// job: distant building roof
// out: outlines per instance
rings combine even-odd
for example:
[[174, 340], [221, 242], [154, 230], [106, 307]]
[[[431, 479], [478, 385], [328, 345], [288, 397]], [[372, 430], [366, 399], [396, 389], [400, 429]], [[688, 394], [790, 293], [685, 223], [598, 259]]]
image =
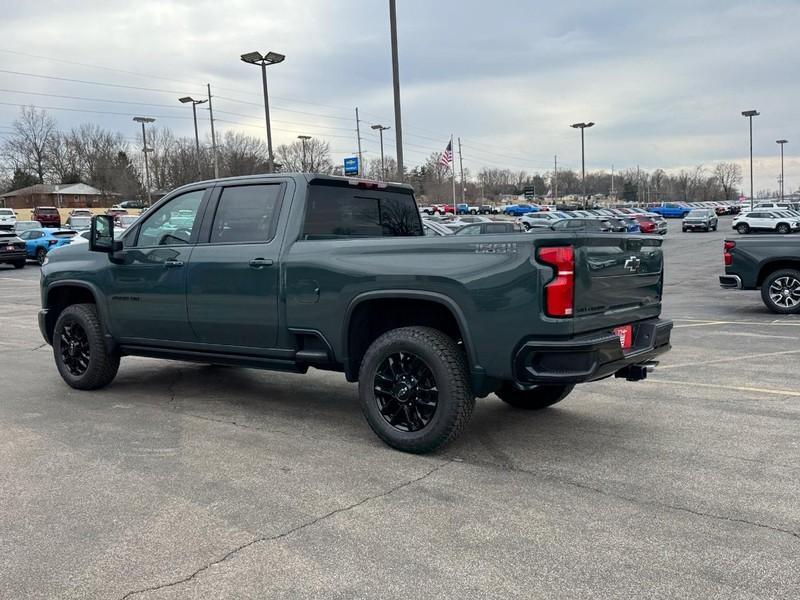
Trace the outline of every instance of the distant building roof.
[[81, 183], [73, 184], [37, 184], [16, 190], [0, 195], [0, 198], [4, 198], [27, 195], [46, 195], [50, 194], [54, 195], [58, 194], [69, 195], [94, 195], [101, 196], [118, 195], [114, 193], [105, 193], [87, 184]]

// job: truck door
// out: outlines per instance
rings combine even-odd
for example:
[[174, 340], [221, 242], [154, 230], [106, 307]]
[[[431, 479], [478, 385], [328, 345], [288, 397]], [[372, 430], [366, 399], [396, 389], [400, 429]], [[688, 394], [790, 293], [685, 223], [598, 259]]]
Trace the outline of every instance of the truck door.
[[115, 335], [127, 342], [152, 340], [156, 341], [193, 342], [195, 337], [189, 325], [186, 307], [186, 269], [199, 228], [200, 219], [207, 195], [207, 188], [200, 188], [176, 196], [145, 217], [141, 224], [124, 236], [119, 263], [110, 263], [108, 270], [111, 283], [108, 304]]
[[193, 252], [188, 271], [187, 307], [191, 326], [200, 343], [218, 346], [258, 349], [274, 348], [278, 334], [279, 259], [281, 240], [276, 234], [286, 182], [272, 180], [223, 186], [216, 189], [204, 223], [200, 241]]

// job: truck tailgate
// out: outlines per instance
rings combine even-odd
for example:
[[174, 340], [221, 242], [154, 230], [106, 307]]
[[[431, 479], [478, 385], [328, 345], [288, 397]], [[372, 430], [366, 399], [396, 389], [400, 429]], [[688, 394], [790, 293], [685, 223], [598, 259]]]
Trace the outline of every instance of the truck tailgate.
[[579, 333], [623, 325], [659, 316], [663, 283], [663, 265], [662, 240], [658, 238], [629, 235], [596, 234], [579, 236], [575, 241], [575, 291], [574, 332]]

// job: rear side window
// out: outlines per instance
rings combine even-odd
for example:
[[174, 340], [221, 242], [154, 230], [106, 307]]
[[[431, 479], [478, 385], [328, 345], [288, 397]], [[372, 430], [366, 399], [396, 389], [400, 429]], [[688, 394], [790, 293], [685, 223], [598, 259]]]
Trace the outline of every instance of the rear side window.
[[222, 191], [212, 226], [210, 243], [258, 243], [270, 241], [274, 236], [274, 225], [279, 211], [282, 186], [278, 184], [225, 187]]
[[323, 185], [311, 185], [309, 193], [302, 239], [310, 240], [323, 239], [418, 236], [424, 235], [421, 220], [412, 195], [403, 193]]

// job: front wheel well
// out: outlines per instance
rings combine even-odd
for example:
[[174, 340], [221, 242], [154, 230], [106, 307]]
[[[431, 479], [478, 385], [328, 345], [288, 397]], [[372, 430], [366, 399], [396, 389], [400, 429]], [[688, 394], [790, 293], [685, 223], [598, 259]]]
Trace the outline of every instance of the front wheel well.
[[346, 350], [345, 373], [349, 381], [356, 381], [362, 359], [370, 345], [379, 337], [388, 331], [402, 327], [415, 326], [429, 327], [439, 330], [453, 339], [466, 351], [466, 340], [457, 319], [449, 307], [435, 300], [408, 298], [381, 298], [362, 301], [354, 309], [349, 320], [346, 341]]
[[759, 288], [771, 274], [777, 271], [785, 269], [792, 269], [800, 271], [800, 260], [781, 260], [779, 261], [771, 262], [761, 267], [759, 272], [756, 284]]
[[87, 288], [76, 285], [65, 285], [52, 288], [49, 290], [46, 298], [46, 307], [48, 310], [45, 323], [48, 339], [52, 339], [52, 337], [56, 322], [61, 313], [66, 307], [76, 304], [96, 304], [96, 300], [92, 291]]

